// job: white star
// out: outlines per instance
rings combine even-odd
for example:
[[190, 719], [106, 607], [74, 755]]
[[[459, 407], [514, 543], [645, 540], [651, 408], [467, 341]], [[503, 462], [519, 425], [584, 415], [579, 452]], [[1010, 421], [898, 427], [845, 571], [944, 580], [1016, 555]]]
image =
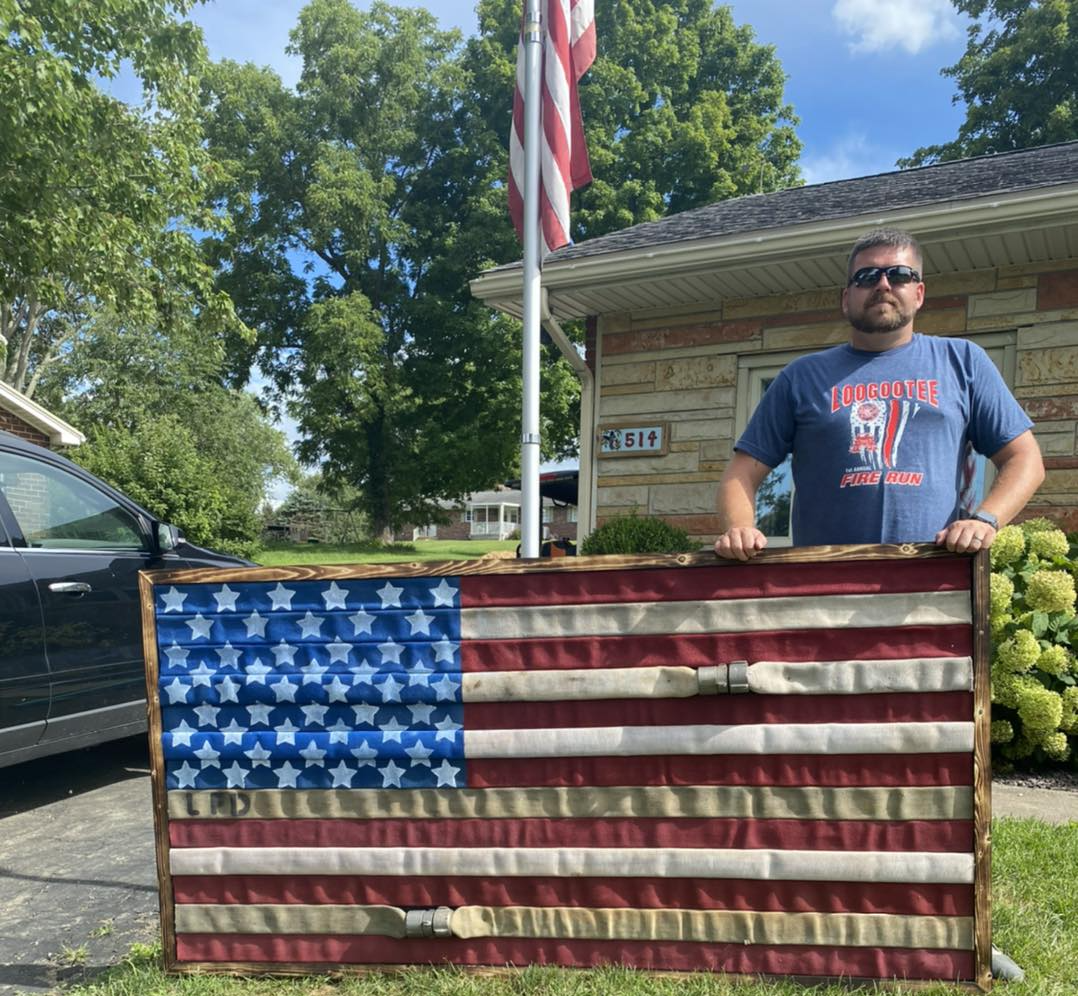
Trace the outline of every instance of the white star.
[[298, 621], [298, 625], [302, 631], [301, 635], [301, 639], [305, 639], [320, 636], [323, 619], [315, 616], [308, 610], [303, 618]]
[[431, 714], [436, 706], [429, 704], [413, 704], [408, 706], [412, 716], [412, 721], [414, 725], [420, 723], [427, 724], [431, 724]]
[[312, 659], [300, 669], [305, 676], [303, 684], [313, 683], [321, 685], [320, 676], [328, 670], [328, 666], [320, 665], [316, 659]]
[[284, 722], [278, 725], [274, 731], [278, 745], [288, 743], [295, 745], [295, 735], [301, 728], [293, 724], [290, 719], [286, 718]]
[[227, 779], [227, 788], [237, 787], [244, 788], [247, 772], [235, 760], [231, 766], [223, 771]]
[[248, 751], [243, 752], [252, 762], [252, 770], [259, 766], [265, 766], [270, 767], [269, 758], [273, 757], [271, 751], [263, 747], [260, 743], [256, 743], [255, 747]]
[[453, 607], [457, 590], [454, 586], [450, 585], [444, 577], [437, 587], [430, 589], [430, 593], [434, 600], [434, 607], [443, 606]]
[[355, 613], [348, 617], [353, 626], [356, 635], [365, 632], [372, 635], [372, 624], [375, 620], [375, 616], [366, 612], [361, 608]]
[[370, 766], [374, 766], [374, 760], [378, 755], [378, 751], [370, 746], [366, 740], [363, 740], [359, 747], [351, 750], [352, 755], [359, 759], [359, 763], [356, 767]]
[[400, 596], [404, 590], [402, 587], [394, 586], [391, 581], [387, 581], [385, 585], [377, 593], [381, 600], [383, 609], [391, 607], [401, 607]]
[[417, 656], [412, 665], [407, 667], [408, 685], [419, 686], [429, 686], [429, 676], [434, 673], [431, 669], [427, 668], [421, 659]]
[[448, 675], [443, 675], [443, 677], [437, 681], [431, 683], [431, 687], [435, 690], [440, 700], [444, 701], [455, 702], [458, 688], [458, 684], [451, 679]]
[[240, 593], [232, 591], [226, 583], [218, 592], [213, 595], [217, 603], [217, 608], [218, 612], [231, 611], [236, 611], [236, 601]]
[[352, 708], [356, 716], [356, 724], [364, 724], [375, 725], [375, 717], [380, 706], [366, 703], [363, 704], [353, 705]]
[[182, 612], [184, 602], [187, 596], [172, 585], [167, 592], [162, 593], [162, 597], [164, 604], [164, 612]]
[[318, 748], [313, 740], [305, 747], [298, 752], [306, 760], [305, 767], [309, 767], [313, 765], [324, 766], [324, 758], [327, 752]]
[[278, 779], [278, 787], [282, 788], [287, 787], [297, 788], [297, 779], [302, 770], [294, 767], [286, 760], [275, 773]]
[[209, 767], [220, 767], [219, 761], [220, 753], [213, 748], [207, 740], [200, 749], [193, 751], [194, 755], [200, 759], [203, 770]]
[[312, 726], [323, 726], [325, 714], [328, 710], [328, 706], [316, 704], [309, 704], [300, 707], [305, 717], [305, 725]]
[[294, 666], [294, 660], [296, 648], [288, 644], [282, 639], [276, 647], [271, 648], [275, 658], [275, 666], [279, 668], [286, 664]]
[[359, 676], [359, 683], [369, 683], [369, 677], [377, 672], [378, 668], [374, 665], [364, 656], [358, 656], [358, 663], [349, 666], [348, 671]]
[[430, 636], [430, 624], [436, 617], [428, 615], [419, 607], [414, 613], [405, 617], [411, 628], [411, 635], [421, 634]]
[[272, 669], [257, 659], [245, 667], [248, 686], [257, 683], [265, 685], [265, 675], [271, 673]]
[[443, 638], [442, 640], [431, 643], [430, 645], [435, 654], [435, 663], [439, 662], [454, 663], [454, 653], [457, 648], [457, 645]]
[[336, 638], [333, 642], [326, 645], [326, 649], [330, 655], [330, 664], [336, 661], [347, 662], [349, 653], [352, 649], [352, 645], [344, 642]]
[[183, 745], [189, 747], [191, 746], [191, 735], [197, 731], [183, 720], [178, 727], [171, 731], [171, 741], [173, 746], [178, 746]]
[[282, 678], [281, 681], [269, 686], [276, 696], [276, 702], [288, 701], [295, 702], [296, 686], [291, 683], [287, 678]]
[[354, 771], [347, 766], [342, 760], [335, 769], [328, 769], [333, 779], [330, 788], [341, 787], [350, 787]]
[[334, 725], [326, 728], [329, 733], [329, 743], [347, 743], [351, 727], [340, 718]]
[[244, 619], [244, 623], [246, 630], [246, 636], [266, 636], [266, 626], [267, 620], [256, 611]]
[[279, 609], [291, 610], [291, 601], [295, 594], [295, 591], [284, 588], [279, 581], [276, 588], [266, 593], [270, 598], [272, 602], [271, 611], [275, 611]]
[[250, 719], [250, 725], [259, 725], [257, 724], [269, 725], [269, 717], [274, 707], [268, 704], [254, 704], [246, 706]]
[[334, 675], [333, 679], [325, 688], [330, 703], [337, 702], [347, 703], [347, 693], [350, 686], [342, 682], [339, 675]]
[[455, 722], [449, 717], [439, 721], [434, 724], [437, 730], [436, 740], [444, 740], [455, 741], [454, 732], [461, 730], [461, 725]]
[[217, 716], [221, 710], [215, 706], [209, 705], [204, 705], [193, 708], [198, 720], [200, 726], [206, 726], [215, 727]]
[[342, 609], [346, 608], [347, 591], [337, 585], [335, 580], [328, 589], [321, 594], [327, 611], [337, 608]]
[[189, 653], [187, 649], [179, 647], [175, 642], [165, 652], [168, 658], [169, 667], [185, 667]]
[[243, 734], [247, 732], [245, 728], [240, 726], [234, 717], [227, 727], [221, 727], [220, 732], [225, 736], [223, 741], [225, 745], [231, 744], [240, 745], [242, 741]]
[[403, 683], [396, 681], [391, 674], [386, 676], [385, 681], [376, 686], [381, 693], [383, 702], [395, 701], [400, 702], [400, 693], [402, 689], [406, 687]]
[[401, 787], [401, 776], [405, 773], [407, 769], [396, 765], [393, 760], [390, 760], [385, 767], [379, 770], [383, 780], [383, 787], [394, 785], [399, 788]]
[[404, 748], [405, 752], [411, 760], [413, 765], [430, 767], [429, 757], [433, 753], [433, 749], [424, 746], [423, 743], [417, 740], [416, 743], [411, 746]]
[[227, 676], [221, 681], [216, 684], [215, 689], [222, 704], [229, 701], [238, 703], [238, 692], [243, 686], [236, 682], [231, 677]]
[[199, 613], [193, 619], [185, 621], [192, 631], [192, 639], [204, 638], [209, 640], [212, 626], [212, 620], [207, 619]]
[[163, 689], [169, 697], [169, 704], [185, 703], [189, 689], [186, 684], [181, 683], [178, 678], [174, 678], [172, 682]]
[[241, 652], [233, 647], [227, 640], [223, 648], [218, 648], [217, 653], [219, 659], [222, 667], [238, 668]]
[[456, 776], [459, 775], [461, 769], [456, 768], [449, 764], [448, 759], [444, 759], [438, 768], [433, 768], [432, 772], [437, 779], [437, 783], [436, 787], [456, 787]]
[[395, 717], [382, 725], [380, 729], [386, 742], [393, 741], [401, 743], [401, 736], [402, 732], [408, 730], [408, 727], [399, 723]]
[[185, 760], [182, 766], [174, 772], [177, 782], [178, 788], [186, 788], [193, 787], [195, 782], [196, 777], [200, 769], [193, 767]]
[[377, 648], [381, 656], [383, 664], [392, 662], [399, 664], [401, 654], [405, 648], [403, 644], [398, 644], [391, 639], [388, 642], [379, 644]]
[[215, 675], [215, 671], [202, 662], [197, 668], [190, 672], [190, 675], [193, 688], [201, 685], [210, 688], [211, 684], [210, 678]]

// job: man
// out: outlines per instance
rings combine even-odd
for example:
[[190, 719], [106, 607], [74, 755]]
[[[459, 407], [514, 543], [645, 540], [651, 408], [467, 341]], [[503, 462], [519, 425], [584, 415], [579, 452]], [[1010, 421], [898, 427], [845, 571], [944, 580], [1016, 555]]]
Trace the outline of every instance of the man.
[[[766, 537], [755, 527], [755, 493], [770, 470], [792, 452], [794, 488], [793, 537], [795, 545], [932, 541], [958, 553], [990, 547], [998, 529], [1020, 511], [1044, 479], [1043, 462], [1028, 419], [984, 351], [966, 340], [916, 335], [913, 321], [925, 297], [921, 249], [911, 235], [882, 228], [860, 238], [851, 251], [841, 309], [851, 326], [849, 343], [796, 359], [771, 383], [740, 440], [719, 485], [718, 506], [723, 531], [714, 548], [721, 557], [748, 561], [767, 545]], [[960, 500], [969, 447], [991, 458], [999, 472], [989, 493], [976, 509], [961, 509]]]

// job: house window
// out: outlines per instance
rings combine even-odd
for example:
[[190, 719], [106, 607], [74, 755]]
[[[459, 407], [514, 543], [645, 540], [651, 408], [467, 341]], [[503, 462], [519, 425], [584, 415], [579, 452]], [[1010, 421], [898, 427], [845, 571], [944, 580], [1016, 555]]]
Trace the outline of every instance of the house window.
[[570, 505], [567, 508], [566, 522], [571, 523], [578, 523], [578, 510], [576, 505]]
[[461, 520], [462, 522], [469, 523], [473, 521], [473, 514], [471, 508], [466, 508], [462, 513]]
[[543, 524], [547, 524], [553, 522], [553, 506], [544, 504], [542, 507], [542, 513], [541, 520]]

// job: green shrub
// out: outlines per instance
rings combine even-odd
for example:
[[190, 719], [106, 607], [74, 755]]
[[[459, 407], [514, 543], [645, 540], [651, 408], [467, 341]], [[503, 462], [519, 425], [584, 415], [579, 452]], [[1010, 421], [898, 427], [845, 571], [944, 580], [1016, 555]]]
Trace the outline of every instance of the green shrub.
[[582, 543], [581, 552], [586, 555], [613, 554], [678, 553], [696, 550], [699, 546], [692, 542], [686, 532], [658, 518], [640, 517], [635, 514], [610, 519], [589, 535]]
[[1061, 762], [1073, 757], [1073, 738], [1078, 736], [1078, 664], [1074, 655], [1078, 645], [1078, 619], [1075, 614], [1075, 577], [1078, 572], [1078, 544], [1045, 518], [1001, 529], [990, 551], [992, 563], [990, 613], [993, 642], [992, 669], [992, 742], [1005, 766], [1019, 760], [1028, 763]]

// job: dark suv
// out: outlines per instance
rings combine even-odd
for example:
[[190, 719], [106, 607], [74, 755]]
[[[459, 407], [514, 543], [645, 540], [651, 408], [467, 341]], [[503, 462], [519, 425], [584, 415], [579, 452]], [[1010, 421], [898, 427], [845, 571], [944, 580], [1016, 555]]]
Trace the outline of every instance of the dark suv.
[[196, 547], [184, 542], [178, 531], [64, 457], [0, 431], [0, 767], [45, 755], [130, 735], [146, 728], [145, 697], [137, 574], [144, 568], [250, 565], [248, 561]]

